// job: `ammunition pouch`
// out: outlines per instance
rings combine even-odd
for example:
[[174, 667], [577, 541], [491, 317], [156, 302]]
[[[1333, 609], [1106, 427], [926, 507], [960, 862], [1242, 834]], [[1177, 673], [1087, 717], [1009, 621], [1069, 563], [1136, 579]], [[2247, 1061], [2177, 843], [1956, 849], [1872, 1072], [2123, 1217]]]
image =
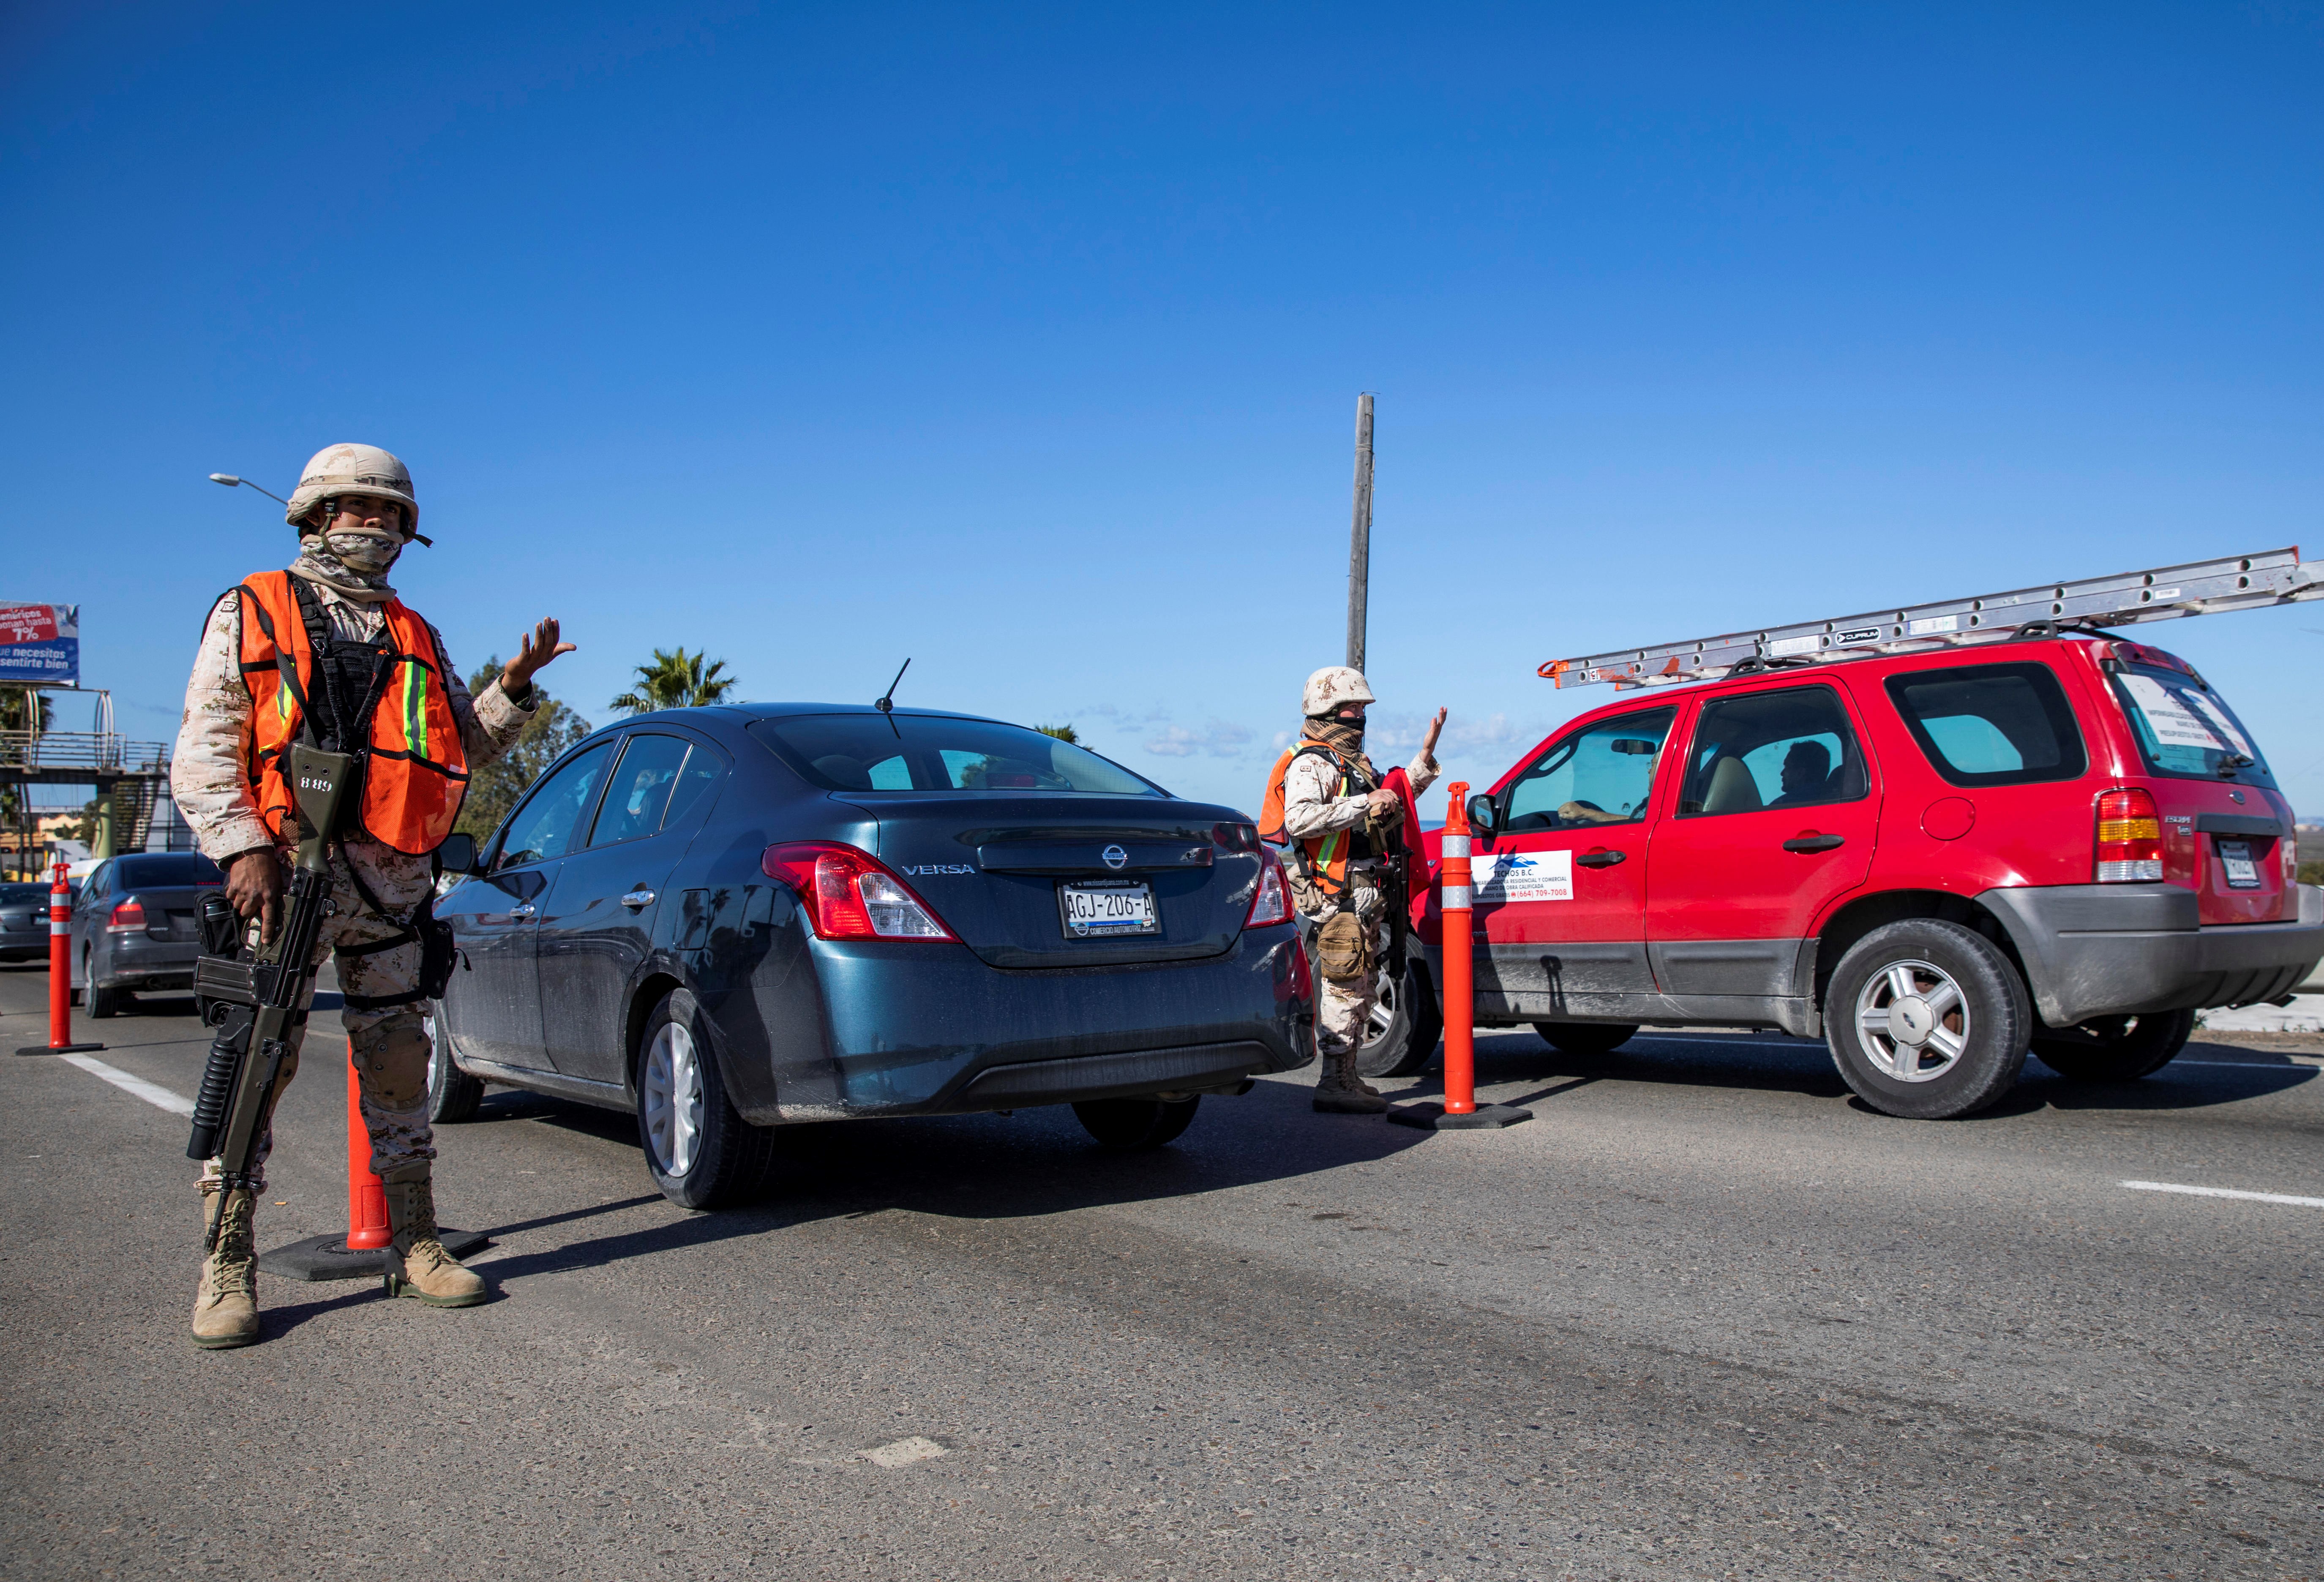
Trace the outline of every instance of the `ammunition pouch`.
[[1360, 980], [1370, 977], [1375, 966], [1372, 930], [1351, 906], [1335, 909], [1321, 924], [1316, 940], [1317, 970], [1323, 978], [1334, 981]]

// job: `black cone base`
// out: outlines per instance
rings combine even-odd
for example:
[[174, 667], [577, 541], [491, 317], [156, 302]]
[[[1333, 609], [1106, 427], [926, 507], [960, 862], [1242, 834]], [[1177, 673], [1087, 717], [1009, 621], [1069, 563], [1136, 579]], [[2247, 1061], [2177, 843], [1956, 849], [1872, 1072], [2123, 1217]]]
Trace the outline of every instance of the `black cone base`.
[[1443, 1130], [1499, 1129], [1511, 1127], [1534, 1118], [1533, 1112], [1521, 1108], [1495, 1104], [1480, 1105], [1470, 1113], [1448, 1113], [1440, 1103], [1431, 1102], [1392, 1108], [1386, 1118], [1393, 1123], [1424, 1129]]
[[[379, 1277], [386, 1271], [382, 1249], [349, 1250], [345, 1245], [345, 1231], [309, 1238], [259, 1255], [256, 1265], [262, 1272], [281, 1278], [311, 1282]], [[439, 1227], [438, 1237], [447, 1254], [457, 1260], [492, 1245], [487, 1235]]]
[[100, 1051], [107, 1046], [101, 1043], [75, 1043], [63, 1045], [20, 1046], [15, 1053], [22, 1056], [56, 1054]]

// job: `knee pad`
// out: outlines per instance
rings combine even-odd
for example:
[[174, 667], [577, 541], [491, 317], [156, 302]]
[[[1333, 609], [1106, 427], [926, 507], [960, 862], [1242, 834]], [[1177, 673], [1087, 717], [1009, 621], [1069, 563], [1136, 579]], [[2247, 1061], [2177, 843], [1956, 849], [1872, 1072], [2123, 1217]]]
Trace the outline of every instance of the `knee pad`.
[[407, 1111], [418, 1107], [427, 1099], [428, 1070], [432, 1046], [420, 1016], [414, 1012], [396, 1016], [350, 1035], [351, 1056], [361, 1078], [365, 1097], [376, 1107], [392, 1111]]

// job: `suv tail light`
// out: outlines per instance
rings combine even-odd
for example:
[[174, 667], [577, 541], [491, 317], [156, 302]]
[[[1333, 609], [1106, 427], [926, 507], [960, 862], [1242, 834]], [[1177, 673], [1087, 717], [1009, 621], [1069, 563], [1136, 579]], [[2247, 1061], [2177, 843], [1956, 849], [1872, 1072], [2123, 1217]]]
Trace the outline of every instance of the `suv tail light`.
[[1272, 851], [1261, 848], [1261, 870], [1256, 892], [1244, 927], [1250, 928], [1279, 924], [1290, 922], [1292, 912], [1286, 882], [1280, 860]]
[[762, 872], [793, 888], [799, 896], [816, 936], [828, 940], [905, 939], [953, 941], [956, 938], [898, 877], [862, 850], [839, 842], [788, 842], [769, 847], [762, 856]]
[[2155, 881], [2163, 878], [2159, 813], [2152, 795], [2142, 787], [2104, 791], [2097, 800], [2096, 882]]
[[128, 897], [117, 903], [111, 910], [106, 925], [107, 932], [128, 932], [142, 931], [147, 927], [147, 919], [140, 899], [134, 897]]

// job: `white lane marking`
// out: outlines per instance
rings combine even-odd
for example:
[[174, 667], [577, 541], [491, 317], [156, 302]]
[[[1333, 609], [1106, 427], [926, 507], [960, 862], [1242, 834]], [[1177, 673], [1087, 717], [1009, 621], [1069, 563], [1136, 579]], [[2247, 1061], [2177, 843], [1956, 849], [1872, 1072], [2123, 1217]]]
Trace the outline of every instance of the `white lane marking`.
[[163, 1088], [85, 1054], [67, 1053], [61, 1059], [130, 1093], [170, 1112], [189, 1118], [195, 1109], [192, 1102]]
[[2324, 1208], [2324, 1198], [2143, 1181], [2124, 1181], [2118, 1184], [2127, 1189], [2320, 1208]]

